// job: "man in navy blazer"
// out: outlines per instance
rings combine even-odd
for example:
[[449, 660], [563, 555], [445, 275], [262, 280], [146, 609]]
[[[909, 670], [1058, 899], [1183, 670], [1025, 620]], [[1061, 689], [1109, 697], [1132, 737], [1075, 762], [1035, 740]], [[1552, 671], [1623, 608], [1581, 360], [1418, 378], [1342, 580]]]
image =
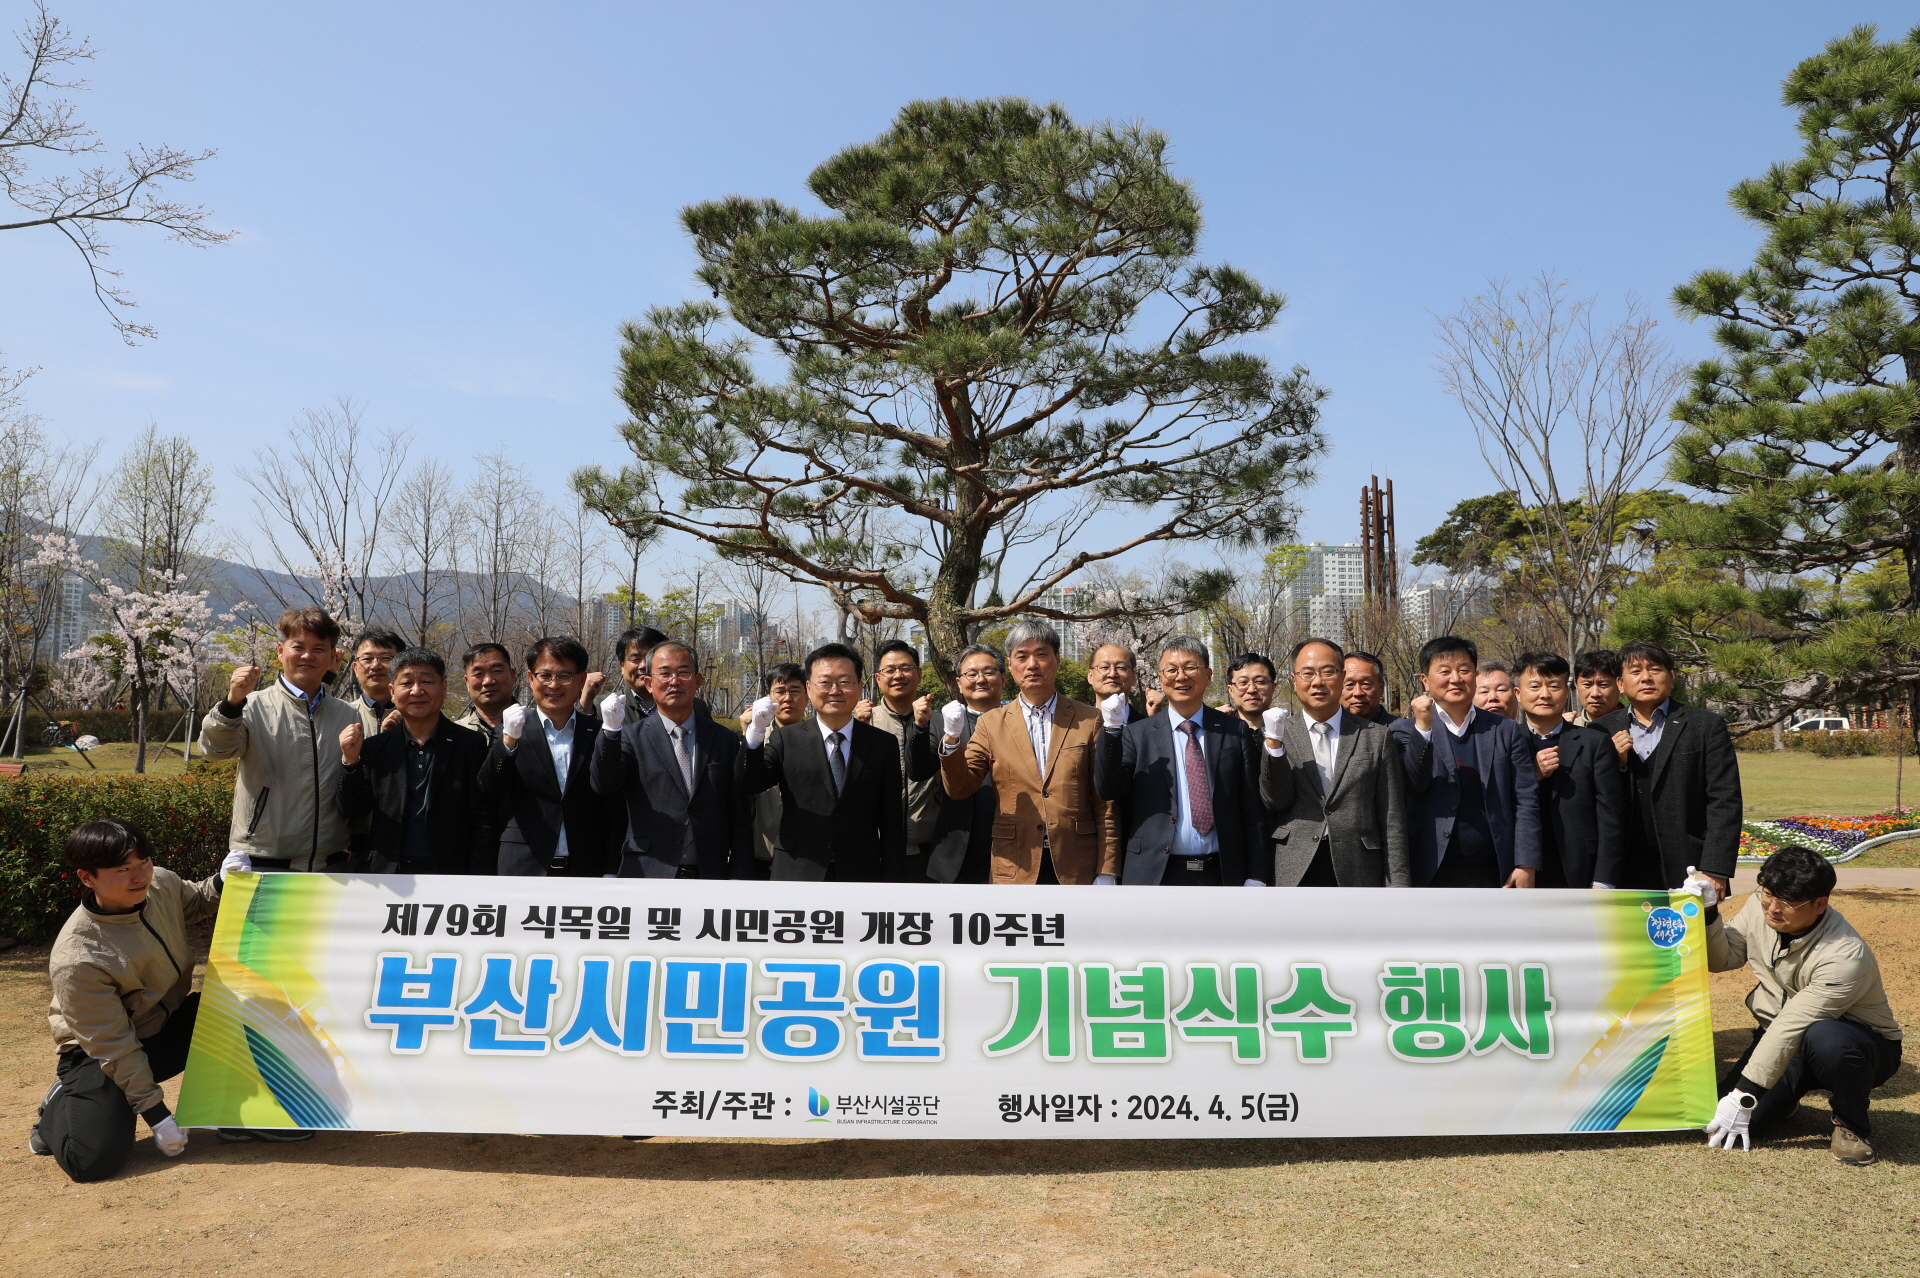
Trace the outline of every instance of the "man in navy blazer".
[[1469, 640], [1445, 635], [1425, 643], [1419, 657], [1424, 694], [1410, 702], [1411, 717], [1390, 725], [1407, 776], [1413, 885], [1441, 887], [1534, 887], [1542, 863], [1541, 818], [1533, 753], [1525, 729], [1511, 719], [1474, 707], [1478, 661], [1477, 647]]
[[[1159, 674], [1168, 712], [1128, 722], [1125, 695], [1116, 692], [1100, 701], [1103, 729], [1097, 742], [1094, 778], [1097, 795], [1125, 811], [1123, 834], [1126, 850], [1119, 881], [1127, 885], [1194, 885], [1265, 886], [1259, 855], [1265, 844], [1251, 736], [1232, 716], [1206, 706], [1204, 697], [1211, 683], [1210, 657], [1203, 641], [1185, 635], [1169, 638], [1161, 649]], [[1105, 874], [1096, 876], [1096, 884], [1114, 882]]]
[[1535, 759], [1542, 816], [1543, 865], [1537, 887], [1620, 887], [1625, 855], [1625, 786], [1614, 748], [1605, 732], [1572, 723], [1565, 715], [1570, 702], [1571, 667], [1565, 658], [1550, 652], [1525, 653], [1517, 663], [1516, 686]]
[[627, 694], [611, 693], [599, 703], [601, 724], [592, 759], [591, 782], [597, 794], [624, 799], [627, 821], [618, 875], [622, 877], [719, 879], [752, 877], [751, 812], [747, 797], [735, 791], [735, 767], [741, 738], [694, 709], [702, 680], [695, 652], [685, 644], [669, 641], [656, 645], [648, 654], [646, 672], [656, 711], [627, 722]]
[[481, 769], [481, 788], [502, 821], [496, 873], [507, 876], [600, 877], [614, 871], [621, 834], [619, 804], [595, 793], [590, 778], [590, 760], [601, 726], [595, 717], [576, 713], [575, 702], [589, 659], [584, 645], [572, 637], [545, 637], [534, 643], [526, 662], [535, 703], [532, 713], [517, 703], [503, 710], [500, 731]]

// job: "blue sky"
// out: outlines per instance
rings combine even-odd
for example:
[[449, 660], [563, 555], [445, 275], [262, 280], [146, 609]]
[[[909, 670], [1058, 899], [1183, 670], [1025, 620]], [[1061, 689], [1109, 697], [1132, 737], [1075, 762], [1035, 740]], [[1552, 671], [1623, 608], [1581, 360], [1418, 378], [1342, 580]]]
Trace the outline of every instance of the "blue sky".
[[[1453, 502], [1491, 488], [1468, 426], [1435, 377], [1433, 321], [1491, 278], [1555, 270], [1580, 294], [1638, 295], [1667, 318], [1666, 293], [1696, 269], [1745, 263], [1755, 237], [1725, 206], [1726, 188], [1797, 150], [1777, 85], [1794, 64], [1858, 21], [1902, 34], [1916, 11], [1891, 3], [1338, 4], [534, 4], [131, 5], [71, 0], [55, 9], [99, 48], [80, 107], [112, 148], [144, 141], [220, 149], [190, 192], [240, 237], [205, 252], [127, 233], [114, 260], [160, 339], [128, 349], [100, 315], [74, 253], [50, 234], [0, 235], [0, 351], [13, 366], [39, 366], [28, 400], [56, 432], [116, 450], [149, 422], [190, 436], [221, 472], [220, 521], [240, 533], [250, 510], [230, 467], [271, 443], [300, 409], [352, 395], [374, 426], [404, 427], [456, 465], [501, 445], [556, 494], [576, 464], [621, 461], [612, 373], [619, 322], [691, 294], [691, 258], [674, 216], [686, 203], [734, 192], [801, 202], [807, 172], [838, 148], [881, 132], [900, 104], [919, 97], [1016, 95], [1061, 102], [1079, 118], [1140, 118], [1164, 132], [1206, 206], [1205, 258], [1233, 262], [1290, 296], [1288, 313], [1263, 346], [1281, 364], [1303, 363], [1332, 394], [1323, 419], [1333, 447], [1305, 501], [1304, 539], [1353, 539], [1357, 490], [1371, 472], [1396, 479], [1402, 546], [1434, 526]], [[1668, 319], [1683, 353], [1705, 353], [1705, 329]], [[29, 6], [3, 0], [6, 26], [22, 26]]]

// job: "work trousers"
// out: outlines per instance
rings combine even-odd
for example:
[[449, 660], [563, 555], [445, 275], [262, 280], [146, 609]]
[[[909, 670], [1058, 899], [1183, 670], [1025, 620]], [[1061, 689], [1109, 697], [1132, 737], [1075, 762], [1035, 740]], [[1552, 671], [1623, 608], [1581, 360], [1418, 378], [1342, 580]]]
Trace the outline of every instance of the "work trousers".
[[[1808, 1091], [1829, 1091], [1833, 1119], [1865, 1140], [1870, 1140], [1869, 1093], [1892, 1077], [1900, 1065], [1902, 1044], [1854, 1022], [1827, 1019], [1808, 1026], [1800, 1049], [1793, 1057], [1778, 1081], [1760, 1097], [1750, 1119], [1756, 1132], [1787, 1116]], [[1757, 1027], [1747, 1050], [1722, 1084], [1722, 1095], [1731, 1090], [1765, 1032]]]
[[[107, 1076], [99, 1062], [72, 1047], [61, 1054], [56, 1087], [44, 1103], [37, 1126], [58, 1165], [76, 1182], [100, 1181], [116, 1174], [130, 1155], [135, 1138], [136, 1117], [123, 1090]], [[186, 1063], [200, 998], [195, 992], [182, 1003], [159, 1032], [141, 1043], [154, 1079], [160, 1082], [180, 1074]]]

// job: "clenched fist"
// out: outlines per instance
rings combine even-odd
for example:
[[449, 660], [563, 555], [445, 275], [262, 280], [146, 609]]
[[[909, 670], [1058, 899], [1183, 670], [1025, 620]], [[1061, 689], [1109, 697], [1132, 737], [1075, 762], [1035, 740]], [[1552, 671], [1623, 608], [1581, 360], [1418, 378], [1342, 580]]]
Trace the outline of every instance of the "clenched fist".
[[364, 725], [356, 721], [343, 729], [339, 736], [339, 743], [343, 765], [350, 767], [354, 766], [358, 763], [364, 741]]
[[1146, 714], [1150, 717], [1154, 715], [1166, 700], [1164, 692], [1155, 688], [1147, 688], [1144, 693], [1144, 698]]
[[1559, 762], [1557, 745], [1540, 751], [1535, 756], [1536, 769], [1539, 776], [1543, 780], [1549, 778], [1557, 771]]
[[590, 704], [599, 690], [606, 682], [607, 676], [604, 671], [592, 671], [585, 676], [581, 698], [581, 704]]
[[923, 695], [913, 702], [913, 711], [915, 724], [925, 728], [930, 725], [932, 714], [932, 703], [930, 695]]
[[235, 705], [242, 704], [250, 693], [255, 689], [263, 672], [261, 667], [252, 665], [237, 666], [230, 677], [229, 691], [226, 700]]
[[868, 699], [862, 699], [856, 705], [854, 711], [854, 718], [861, 723], [871, 724], [874, 712], [874, 703]]
[[1423, 694], [1412, 699], [1409, 706], [1416, 725], [1422, 733], [1431, 732], [1434, 724], [1435, 708], [1433, 698], [1429, 695]]
[[1632, 739], [1629, 731], [1624, 729], [1612, 735], [1612, 743], [1621, 765], [1625, 766], [1632, 749]]

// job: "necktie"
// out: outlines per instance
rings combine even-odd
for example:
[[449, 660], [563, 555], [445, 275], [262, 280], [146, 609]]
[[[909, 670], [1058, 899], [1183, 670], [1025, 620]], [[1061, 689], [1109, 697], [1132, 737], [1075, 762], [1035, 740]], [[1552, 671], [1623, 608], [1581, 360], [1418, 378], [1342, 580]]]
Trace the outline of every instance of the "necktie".
[[835, 795], [839, 795], [843, 789], [845, 777], [844, 738], [840, 732], [832, 732], [829, 737], [830, 746], [829, 758]]
[[1046, 716], [1046, 707], [1026, 704], [1025, 709], [1031, 744], [1035, 755], [1038, 773], [1044, 778], [1046, 770], [1047, 734], [1048, 722]]
[[1309, 725], [1314, 758], [1322, 777], [1324, 789], [1330, 790], [1333, 778], [1333, 755], [1329, 726], [1326, 722], [1316, 721]]
[[1205, 760], [1195, 724], [1190, 720], [1182, 720], [1177, 727], [1186, 735], [1183, 769], [1188, 803], [1192, 824], [1196, 833], [1204, 837], [1214, 829], [1214, 815]]
[[692, 735], [689, 725], [678, 725], [671, 731], [675, 742], [675, 751], [689, 798], [693, 794], [695, 782]]

